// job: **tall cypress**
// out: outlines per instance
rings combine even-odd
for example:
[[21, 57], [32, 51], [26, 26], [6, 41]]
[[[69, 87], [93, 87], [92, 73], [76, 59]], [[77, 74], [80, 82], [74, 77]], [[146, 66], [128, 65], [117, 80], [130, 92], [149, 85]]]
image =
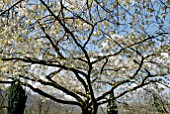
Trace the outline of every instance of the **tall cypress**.
[[24, 114], [24, 110], [26, 106], [25, 107], [27, 97], [25, 93], [25, 91], [22, 87], [20, 81], [16, 80], [18, 81], [14, 81], [14, 83], [12, 83], [8, 91], [8, 114]]
[[110, 92], [109, 100], [111, 101], [108, 102], [107, 109], [107, 114], [118, 114], [118, 108], [116, 102], [114, 98], [114, 90], [111, 94]]

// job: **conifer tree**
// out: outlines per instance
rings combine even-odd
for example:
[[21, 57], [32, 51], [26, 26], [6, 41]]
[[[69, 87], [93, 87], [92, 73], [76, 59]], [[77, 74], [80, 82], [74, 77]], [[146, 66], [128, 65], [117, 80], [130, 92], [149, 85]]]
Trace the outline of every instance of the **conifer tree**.
[[113, 91], [110, 95], [109, 99], [111, 100], [108, 102], [107, 109], [107, 113], [110, 114], [118, 114], [118, 110], [116, 102], [114, 98], [114, 93]]
[[19, 81], [14, 81], [16, 82], [12, 83], [10, 89], [9, 87], [8, 100], [8, 114], [24, 114], [25, 105], [27, 97], [25, 93], [25, 91], [22, 87]]

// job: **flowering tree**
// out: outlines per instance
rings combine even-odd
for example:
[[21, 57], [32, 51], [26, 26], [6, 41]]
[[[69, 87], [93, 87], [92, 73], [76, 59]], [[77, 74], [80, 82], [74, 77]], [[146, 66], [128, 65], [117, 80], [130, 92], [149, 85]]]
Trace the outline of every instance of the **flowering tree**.
[[[74, 105], [81, 107], [83, 114], [96, 114], [99, 106], [124, 95], [129, 92], [154, 82], [162, 82], [168, 75], [170, 71], [168, 67], [170, 66], [169, 49], [168, 41], [170, 32], [168, 31], [169, 25], [169, 10], [170, 4], [168, 0], [89, 0], [84, 0], [80, 1], [76, 0], [10, 0], [3, 0], [0, 4], [1, 13], [0, 14], [0, 47], [0, 59], [1, 83], [10, 83], [10, 81], [20, 78], [23, 85], [31, 89], [35, 92], [58, 103]], [[108, 99], [108, 96], [115, 90], [115, 97], [112, 99]], [[56, 92], [63, 97], [55, 97]]]

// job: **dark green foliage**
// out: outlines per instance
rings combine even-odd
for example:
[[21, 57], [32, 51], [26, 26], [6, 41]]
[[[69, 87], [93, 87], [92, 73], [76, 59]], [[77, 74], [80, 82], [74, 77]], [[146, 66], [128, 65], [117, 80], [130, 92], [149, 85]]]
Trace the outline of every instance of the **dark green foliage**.
[[22, 87], [19, 81], [15, 81], [15, 82], [11, 84], [11, 86], [8, 91], [9, 91], [8, 96], [8, 114], [22, 114], [24, 113], [25, 105], [27, 97], [25, 93], [25, 91]]
[[6, 110], [7, 112], [6, 107], [7, 109], [6, 104], [6, 100], [7, 96], [6, 98], [7, 95], [5, 91], [6, 90], [4, 90], [0, 88], [0, 114], [6, 114]]
[[107, 106], [107, 113], [110, 114], [118, 114], [118, 108], [116, 102], [114, 98], [114, 93], [113, 91], [110, 95], [109, 100], [110, 98], [110, 100]]

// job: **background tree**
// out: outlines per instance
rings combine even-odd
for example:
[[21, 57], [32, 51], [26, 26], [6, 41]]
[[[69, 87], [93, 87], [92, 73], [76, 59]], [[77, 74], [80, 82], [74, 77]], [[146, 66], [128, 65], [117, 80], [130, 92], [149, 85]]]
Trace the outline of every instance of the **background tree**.
[[[153, 84], [149, 84], [151, 85], [144, 87], [146, 88], [141, 88], [138, 90], [132, 93], [131, 94], [130, 96], [131, 98], [132, 99], [124, 103], [121, 103], [119, 108], [120, 114], [124, 114], [129, 113], [134, 114], [136, 113], [141, 114], [145, 113], [146, 114], [168, 114], [170, 106], [169, 101], [170, 100], [168, 94], [169, 96], [169, 88], [161, 84], [155, 83]], [[123, 101], [125, 100], [120, 100]]]
[[107, 114], [118, 114], [118, 108], [115, 100], [111, 100], [114, 99], [115, 95], [114, 97], [114, 92], [113, 92], [111, 93], [110, 94], [109, 100], [110, 99], [112, 99], [108, 102], [107, 109]]
[[[61, 104], [56, 103], [39, 95], [30, 95], [28, 98], [27, 106], [25, 110], [25, 113], [23, 114], [56, 114], [54, 113], [61, 114], [69, 114], [67, 113], [66, 113], [66, 109], [69, 112], [69, 108], [71, 111], [71, 108], [67, 106], [61, 106]], [[70, 114], [74, 114], [72, 113], [70, 113]]]
[[4, 86], [0, 86], [0, 113], [5, 114], [7, 111], [7, 103], [6, 98], [7, 100], [7, 93], [5, 88], [4, 90], [5, 87]]
[[[59, 103], [79, 106], [82, 110], [82, 114], [96, 114], [99, 106], [105, 104], [122, 96], [129, 92], [137, 89], [153, 82], [161, 82], [168, 77], [170, 71], [169, 69], [170, 63], [168, 54], [169, 54], [169, 10], [170, 5], [168, 0], [151, 0], [147, 1], [143, 0], [85, 0], [80, 1], [74, 0], [55, 0], [51, 1], [47, 0], [9, 0], [1, 2], [0, 6], [2, 10], [0, 16], [0, 47], [0, 58], [1, 81], [12, 79], [21, 78], [22, 84], [43, 96]], [[115, 97], [112, 99], [107, 99], [112, 91], [116, 91]], [[59, 98], [54, 94], [59, 93], [64, 97]]]
[[19, 81], [14, 81], [11, 85], [8, 91], [8, 109], [7, 107], [8, 111], [8, 114], [24, 114], [24, 110], [26, 106], [26, 103], [27, 97], [25, 93], [25, 91], [22, 87]]
[[145, 104], [147, 104], [151, 105], [153, 111], [151, 112], [153, 113], [168, 114], [169, 112], [169, 97], [168, 99], [166, 95], [169, 93], [169, 88], [166, 87], [166, 86], [159, 84], [153, 84], [152, 86], [145, 88], [146, 94], [145, 92], [146, 96], [144, 97], [145, 101], [143, 102], [150, 102]]

